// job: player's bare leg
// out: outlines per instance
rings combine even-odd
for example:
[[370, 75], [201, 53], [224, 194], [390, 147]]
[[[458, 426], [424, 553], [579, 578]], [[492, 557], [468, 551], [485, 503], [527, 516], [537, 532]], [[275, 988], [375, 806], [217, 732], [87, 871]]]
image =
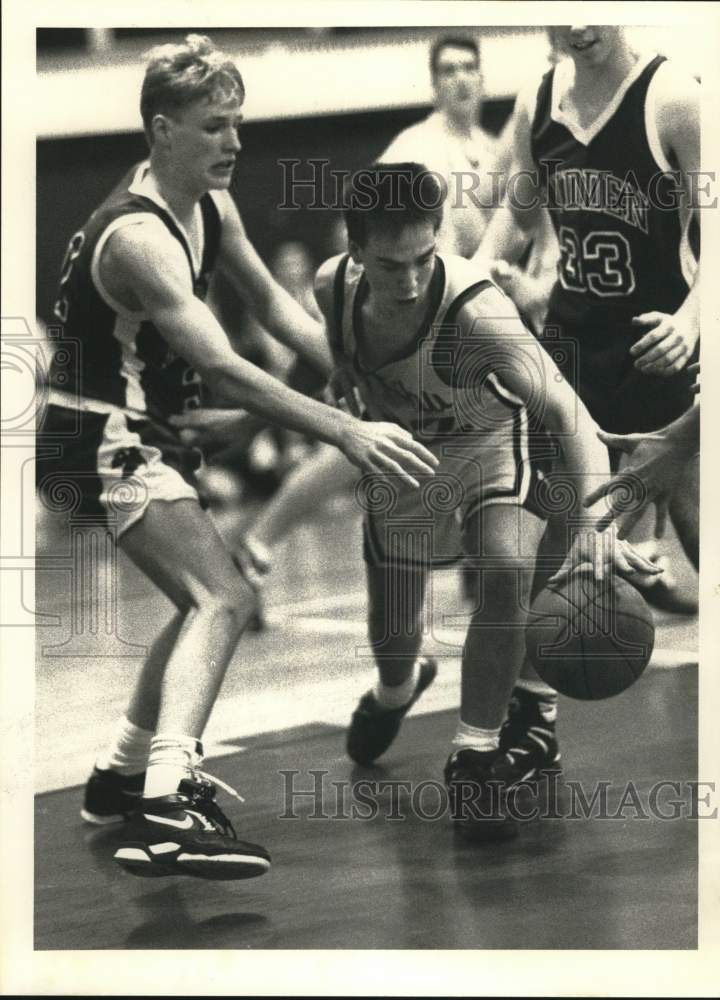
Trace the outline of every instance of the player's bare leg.
[[[254, 593], [240, 575], [211, 520], [194, 500], [152, 501], [140, 521], [127, 530], [120, 543], [129, 556], [179, 609], [182, 622], [162, 673], [157, 731], [151, 742], [143, 796], [127, 827], [126, 838], [113, 857], [131, 873], [146, 876], [186, 874], [202, 877], [232, 879], [252, 877], [266, 872], [271, 862], [264, 847], [237, 840], [231, 825], [214, 801], [215, 787], [197, 771], [203, 754], [200, 740], [238, 640], [254, 608]], [[143, 672], [133, 701], [157, 695], [158, 670]]]
[[162, 680], [168, 660], [176, 644], [183, 625], [183, 616], [179, 612], [173, 616], [154, 641], [140, 671], [127, 709], [126, 716], [130, 723], [154, 734], [157, 728]]
[[469, 726], [487, 730], [498, 730], [503, 723], [508, 702], [525, 657], [524, 628], [529, 607], [536, 555], [545, 531], [546, 522], [526, 509], [508, 504], [496, 504], [483, 509], [466, 528], [467, 543], [475, 547], [474, 556], [481, 573], [481, 604], [473, 613], [464, 648], [461, 693], [461, 720]]
[[535, 777], [557, 750], [554, 737], [533, 739], [529, 746], [506, 747], [500, 738], [512, 692], [525, 660], [525, 625], [530, 604], [536, 556], [546, 529], [546, 521], [519, 506], [496, 504], [479, 511], [465, 527], [466, 549], [475, 560], [480, 573], [479, 602], [471, 618], [462, 658], [460, 718], [445, 772], [451, 815], [458, 831], [475, 839], [505, 839], [518, 831], [509, 809], [511, 790], [524, 781]]
[[373, 762], [387, 750], [397, 735], [403, 718], [411, 706], [434, 679], [437, 669], [435, 661], [429, 658], [418, 659], [423, 637], [423, 612], [427, 579], [427, 570], [397, 561], [393, 565], [381, 566], [366, 564], [368, 597], [368, 633], [378, 667], [379, 677], [376, 686], [364, 695], [353, 715], [347, 736], [347, 753], [357, 763], [366, 765]]
[[[161, 702], [157, 726], [158, 732], [174, 732], [200, 739], [237, 642], [254, 608], [254, 599], [251, 589], [239, 574], [212, 522], [195, 501], [181, 500], [170, 503], [155, 501], [150, 504], [142, 519], [130, 528], [120, 540], [121, 547], [143, 572], [175, 603], [183, 617], [176, 641], [166, 663], [161, 682]], [[143, 674], [133, 700], [136, 704], [143, 696], [145, 682], [151, 694], [156, 678]]]

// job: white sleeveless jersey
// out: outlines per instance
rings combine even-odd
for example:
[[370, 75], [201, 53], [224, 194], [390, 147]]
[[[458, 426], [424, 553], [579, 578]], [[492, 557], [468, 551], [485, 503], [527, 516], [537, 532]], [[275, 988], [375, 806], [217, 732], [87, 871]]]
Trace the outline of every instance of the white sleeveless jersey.
[[439, 255], [428, 293], [428, 310], [412, 344], [373, 371], [363, 364], [364, 335], [361, 308], [368, 289], [363, 269], [344, 254], [335, 261], [333, 315], [327, 319], [335, 363], [349, 371], [371, 419], [399, 423], [434, 452], [441, 462], [434, 476], [422, 479], [420, 491], [411, 490], [391, 476], [383, 476], [384, 488], [369, 495], [365, 506], [365, 558], [376, 565], [399, 557], [406, 563], [447, 564], [463, 556], [464, 531], [472, 516], [484, 507], [497, 502], [531, 506], [539, 471], [531, 454], [527, 411], [521, 400], [508, 389], [494, 369], [492, 345], [483, 346], [481, 329], [472, 332], [467, 353], [462, 351], [457, 319], [462, 306], [494, 286], [487, 276], [461, 257]]
[[[350, 370], [371, 419], [397, 422], [424, 442], [494, 432], [504, 425], [509, 432], [523, 409], [522, 402], [503, 385], [492, 368], [492, 357], [482, 358], [482, 349], [473, 349], [471, 357], [459, 350], [458, 315], [464, 305], [494, 286], [488, 275], [464, 259], [456, 256], [438, 256], [428, 295], [428, 309], [414, 342], [378, 368], [370, 369], [363, 362], [363, 331], [361, 306], [369, 290], [363, 268], [344, 255], [337, 260], [334, 288], [334, 316], [330, 336], [336, 360]], [[482, 330], [472, 331], [481, 337]]]

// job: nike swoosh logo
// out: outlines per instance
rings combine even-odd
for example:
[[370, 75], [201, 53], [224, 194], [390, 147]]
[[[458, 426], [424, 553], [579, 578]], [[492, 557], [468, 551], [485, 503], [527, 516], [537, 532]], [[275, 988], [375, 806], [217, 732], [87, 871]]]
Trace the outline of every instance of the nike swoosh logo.
[[176, 820], [151, 814], [144, 814], [147, 820], [167, 825], [183, 830], [190, 830], [193, 826], [193, 818], [187, 814], [183, 820]]

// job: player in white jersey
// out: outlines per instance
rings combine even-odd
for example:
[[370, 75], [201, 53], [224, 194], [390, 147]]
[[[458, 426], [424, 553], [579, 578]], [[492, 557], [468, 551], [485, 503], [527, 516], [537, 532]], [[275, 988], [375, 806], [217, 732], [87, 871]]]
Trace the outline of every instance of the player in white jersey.
[[50, 405], [37, 447], [48, 459], [39, 470], [40, 490], [59, 480], [77, 490], [83, 513], [113, 518], [119, 546], [176, 606], [177, 614], [152, 646], [112, 745], [99, 761], [86, 790], [84, 818], [99, 824], [132, 815], [126, 838], [114, 856], [127, 869], [141, 875], [188, 874], [213, 878], [242, 878], [263, 874], [271, 864], [265, 848], [239, 841], [214, 800], [215, 786], [200, 777], [201, 736], [235, 647], [254, 609], [254, 597], [200, 502], [193, 482], [200, 455], [182, 444], [170, 416], [201, 402], [204, 382], [214, 397], [340, 447], [359, 468], [412, 475], [432, 472], [434, 458], [399, 427], [368, 424], [298, 394], [235, 354], [224, 332], [203, 300], [211, 267], [217, 261], [267, 329], [322, 370], [330, 371], [331, 359], [322, 329], [274, 282], [248, 240], [229, 189], [240, 144], [237, 136], [245, 90], [238, 68], [202, 36], [189, 36], [184, 44], [160, 47], [151, 57], [143, 83], [141, 109], [150, 148], [149, 160], [132, 171], [74, 238], [62, 272], [56, 315], [82, 347], [80, 367], [72, 384], [61, 370], [60, 350], [55, 354]]
[[[477, 250], [493, 210], [503, 193], [499, 185], [507, 175], [512, 154], [511, 122], [499, 139], [484, 131], [477, 122], [482, 86], [478, 44], [473, 37], [452, 34], [440, 36], [431, 46], [429, 64], [436, 106], [429, 116], [400, 132], [378, 158], [382, 163], [420, 162], [440, 176], [448, 191], [443, 218], [436, 240], [439, 251], [470, 258]], [[346, 494], [356, 482], [355, 470], [336, 452], [322, 447], [316, 455], [291, 472], [271, 501], [262, 507], [246, 529], [238, 550], [238, 557], [260, 589], [272, 564], [272, 550], [288, 532], [330, 495]], [[554, 275], [559, 247], [546, 212], [524, 270], [515, 269], [506, 277], [515, 292], [518, 288], [535, 290], [536, 286], [545, 283], [548, 270]], [[524, 317], [535, 326], [541, 326], [546, 302], [527, 301]], [[464, 574], [465, 586], [469, 593], [474, 585], [472, 572]]]
[[[601, 512], [586, 513], [581, 503], [597, 476], [608, 477], [607, 453], [596, 437], [595, 425], [548, 355], [525, 329], [511, 301], [464, 259], [435, 252], [443, 196], [434, 176], [416, 164], [372, 167], [353, 176], [345, 198], [350, 253], [328, 260], [317, 273], [316, 292], [336, 362], [354, 384], [372, 420], [392, 418], [414, 432], [439, 459], [437, 472], [414, 497], [396, 476], [368, 477], [363, 484], [370, 638], [379, 670], [378, 685], [362, 698], [348, 729], [347, 751], [356, 762], [370, 764], [390, 746], [408, 709], [435, 677], [435, 662], [418, 658], [422, 639], [422, 611], [428, 575], [433, 566], [469, 554], [483, 574], [485, 602], [473, 612], [463, 651], [460, 720], [445, 772], [458, 827], [480, 836], [508, 835], [516, 828], [502, 801], [495, 800], [491, 814], [476, 815], [491, 781], [508, 790], [520, 779], [557, 766], [558, 752], [552, 715], [554, 693], [527, 669], [529, 688], [536, 696], [537, 717], [521, 734], [515, 725], [500, 733], [513, 689], [524, 663], [524, 623], [553, 492], [553, 478], [540, 479], [532, 445], [540, 444], [553, 454], [545, 434], [533, 442], [529, 418], [541, 413], [546, 430], [555, 435], [574, 489], [567, 521], [565, 571], [588, 559], [602, 575], [608, 558], [616, 571], [654, 574], [657, 570], [623, 542], [595, 533], [593, 526]], [[210, 434], [230, 434], [239, 414], [198, 414], [181, 420], [198, 428], [206, 423]], [[463, 797], [470, 797], [475, 808], [464, 809]], [[353, 194], [362, 189], [367, 200], [363, 204]], [[571, 527], [583, 512], [583, 529]]]

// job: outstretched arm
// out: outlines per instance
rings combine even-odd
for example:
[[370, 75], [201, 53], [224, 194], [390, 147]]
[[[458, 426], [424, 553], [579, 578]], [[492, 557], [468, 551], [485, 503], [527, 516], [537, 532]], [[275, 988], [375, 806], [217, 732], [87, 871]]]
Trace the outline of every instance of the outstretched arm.
[[248, 238], [235, 203], [228, 192], [215, 196], [222, 208], [222, 234], [219, 263], [223, 272], [249, 307], [262, 326], [281, 342], [296, 352], [328, 379], [332, 369], [331, 357], [322, 326], [303, 309], [275, 280]]
[[212, 389], [221, 404], [251, 411], [269, 421], [317, 438], [341, 449], [353, 463], [368, 471], [397, 472], [416, 486], [412, 473], [432, 473], [436, 464], [434, 457], [405, 431], [391, 424], [368, 425], [340, 411], [297, 393], [235, 353], [224, 332], [207, 306], [191, 292], [187, 262], [177, 242], [154, 226], [134, 225], [119, 230], [110, 237], [102, 258], [102, 268], [114, 275], [115, 289], [126, 289], [175, 352], [193, 366]]
[[[596, 528], [603, 512], [600, 508], [586, 511], [583, 501], [599, 477], [609, 475], [608, 453], [596, 436], [597, 428], [589, 413], [548, 354], [523, 325], [511, 301], [499, 291], [493, 289], [483, 293], [463, 308], [460, 315], [462, 351], [479, 351], [479, 358], [492, 359], [492, 370], [498, 373], [504, 385], [530, 409], [537, 409], [547, 430], [558, 439], [574, 489], [572, 506], [567, 515], [572, 528], [570, 553], [559, 574], [564, 575], [581, 562], [592, 561], [597, 577], [602, 577], [608, 563], [621, 572], [640, 572], [655, 575], [658, 568], [640, 556], [627, 543], [615, 540], [615, 533], [606, 529], [605, 537], [600, 537]], [[457, 371], [480, 371], [484, 365], [468, 364], [468, 358], [458, 358]]]
[[700, 439], [700, 407], [695, 405], [667, 427], [653, 433], [620, 435], [599, 431], [598, 436], [607, 447], [618, 449], [632, 456], [630, 463], [618, 473], [604, 481], [588, 494], [585, 501], [587, 507], [607, 496], [609, 511], [600, 519], [603, 526], [618, 518], [620, 526], [619, 535], [624, 536], [629, 533], [649, 504], [655, 501], [658, 512], [656, 535], [661, 536], [664, 530], [668, 505], [677, 489], [681, 488], [687, 477], [687, 465], [699, 451]]

